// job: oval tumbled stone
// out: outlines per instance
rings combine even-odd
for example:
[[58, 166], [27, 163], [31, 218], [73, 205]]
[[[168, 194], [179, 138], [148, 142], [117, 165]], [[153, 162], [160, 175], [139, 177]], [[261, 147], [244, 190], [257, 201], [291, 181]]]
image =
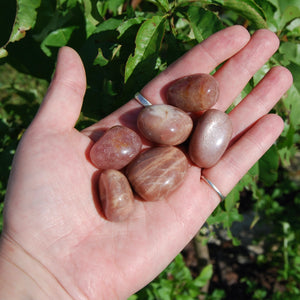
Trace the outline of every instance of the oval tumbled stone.
[[214, 77], [208, 74], [200, 73], [187, 76], [180, 78], [175, 81], [168, 87], [167, 92], [167, 99], [168, 103], [182, 109], [187, 112], [197, 112], [206, 110], [212, 107], [216, 102], [218, 98], [219, 94], [219, 86], [218, 82], [214, 78]]
[[126, 127], [117, 125], [109, 129], [92, 147], [90, 151], [90, 157], [92, 162], [97, 168], [102, 169], [114, 169], [119, 170], [126, 166], [140, 151], [142, 146], [142, 142], [140, 137], [137, 133], [130, 129]]
[[163, 146], [159, 147], [154, 147], [143, 152], [130, 163], [126, 171], [128, 179], [136, 193], [145, 200], [152, 201], [163, 199], [180, 186], [183, 181], [188, 168], [188, 162], [184, 152], [173, 146]]
[[109, 169], [102, 172], [100, 176], [99, 183], [99, 189], [101, 204], [105, 216], [108, 220], [116, 222], [123, 221], [129, 217], [133, 210], [134, 206], [134, 198], [132, 190], [128, 181], [125, 175], [119, 171], [111, 169]]
[[221, 111], [214, 109], [210, 109], [205, 112], [199, 119], [195, 129], [192, 135], [189, 146], [189, 154], [192, 161], [200, 167], [205, 168], [209, 168], [216, 164], [221, 157], [225, 151], [231, 139], [232, 133], [232, 124], [230, 119], [228, 115]]
[[137, 125], [142, 134], [149, 140], [156, 143], [164, 145], [177, 145], [183, 143], [187, 139], [191, 132], [193, 127], [193, 122], [190, 116], [186, 113], [180, 109], [170, 105], [160, 104], [162, 105], [154, 105], [148, 106], [141, 110], [138, 116]]

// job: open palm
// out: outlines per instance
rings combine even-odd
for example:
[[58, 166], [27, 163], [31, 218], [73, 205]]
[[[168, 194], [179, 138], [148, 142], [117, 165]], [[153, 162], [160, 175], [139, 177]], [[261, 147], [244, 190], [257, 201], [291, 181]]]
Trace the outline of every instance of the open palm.
[[[120, 123], [135, 129], [135, 114], [141, 107], [134, 99], [109, 116], [81, 132], [77, 131], [74, 126], [79, 115], [85, 90], [85, 76], [82, 64], [76, 52], [69, 48], [62, 48], [59, 54], [57, 69], [52, 83], [37, 115], [23, 137], [16, 154], [6, 196], [5, 217], [5, 226], [1, 242], [23, 251], [41, 266], [57, 282], [57, 288], [64, 291], [66, 299], [125, 299], [153, 279], [191, 239], [219, 203], [219, 197], [204, 181], [200, 180], [201, 170], [194, 166], [190, 167], [183, 185], [166, 200], [155, 202], [144, 202], [136, 200], [134, 212], [126, 222], [115, 223], [107, 221], [102, 214], [97, 192], [97, 179], [100, 173], [90, 162], [88, 153], [98, 132]], [[214, 75], [220, 85], [220, 97], [215, 109], [226, 110], [256, 71], [265, 63], [278, 47], [278, 39], [274, 34], [266, 30], [257, 31], [251, 38], [246, 30], [239, 26], [233, 26], [217, 33], [194, 48], [148, 84], [141, 93], [154, 104], [164, 102], [163, 89], [170, 81], [182, 76], [200, 72], [209, 73], [221, 63], [226, 62]], [[234, 142], [216, 166], [201, 171], [226, 195], [247, 171], [272, 144], [281, 132], [284, 123], [277, 115], [266, 115], [289, 87], [292, 81], [290, 73], [284, 67], [274, 67], [257, 86], [230, 114], [234, 130]]]

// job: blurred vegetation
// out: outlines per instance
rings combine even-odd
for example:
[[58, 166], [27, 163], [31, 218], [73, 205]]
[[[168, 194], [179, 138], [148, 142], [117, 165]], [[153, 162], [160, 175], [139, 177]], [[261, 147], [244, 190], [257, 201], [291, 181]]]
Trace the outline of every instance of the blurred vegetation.
[[[238, 222], [243, 222], [245, 212], [252, 211], [253, 217], [249, 231], [260, 225], [271, 229], [267, 236], [253, 239], [253, 245], [264, 243], [264, 251], [255, 257], [255, 263], [262, 269], [269, 267], [275, 268], [276, 282], [271, 288], [267, 288], [254, 279], [246, 276], [241, 281], [245, 287], [244, 298], [249, 299], [300, 299], [300, 223], [298, 219], [300, 208], [300, 153], [299, 148], [300, 134], [300, 0], [202, 0], [197, 1], [183, 0], [144, 0], [18, 0], [14, 1], [3, 1], [0, 5], [0, 124], [0, 207], [1, 211], [11, 163], [17, 144], [34, 115], [45, 93], [55, 67], [56, 56], [59, 48], [67, 44], [77, 50], [81, 56], [86, 68], [88, 87], [81, 116], [77, 126], [80, 129], [105, 116], [129, 100], [133, 94], [171, 63], [195, 45], [222, 28], [236, 24], [244, 25], [252, 33], [259, 28], [267, 28], [276, 33], [280, 40], [279, 50], [252, 79], [241, 94], [241, 99], [256, 85], [271, 67], [282, 64], [293, 73], [294, 84], [274, 109], [285, 121], [285, 129], [280, 138], [264, 156], [244, 177], [221, 205], [217, 208], [195, 240], [207, 246], [217, 230], [224, 229], [234, 248], [241, 245], [240, 239], [233, 234], [232, 227]], [[231, 299], [225, 287], [220, 286], [216, 289], [205, 289], [214, 277], [215, 267], [209, 261], [205, 267], [199, 265], [197, 274], [193, 275], [180, 254], [159, 277], [130, 299]], [[278, 284], [285, 288], [277, 289]]]

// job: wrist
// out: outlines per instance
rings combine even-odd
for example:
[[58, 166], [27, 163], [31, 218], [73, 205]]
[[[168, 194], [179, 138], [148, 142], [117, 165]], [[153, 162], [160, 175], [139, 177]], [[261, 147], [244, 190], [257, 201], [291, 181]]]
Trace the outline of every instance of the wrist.
[[56, 279], [47, 269], [28, 253], [17, 244], [9, 239], [2, 236], [0, 240], [0, 299], [15, 299], [13, 300], [26, 299], [71, 299], [70, 295], [66, 292]]

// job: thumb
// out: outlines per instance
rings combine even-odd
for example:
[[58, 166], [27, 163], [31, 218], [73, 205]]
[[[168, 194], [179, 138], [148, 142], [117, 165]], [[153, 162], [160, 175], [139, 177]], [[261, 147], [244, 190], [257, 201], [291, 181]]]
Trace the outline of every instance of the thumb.
[[80, 58], [76, 51], [68, 47], [64, 47], [60, 49], [58, 54], [56, 70], [46, 95], [34, 120], [32, 125], [38, 126], [39, 129], [47, 130], [62, 131], [68, 130], [74, 127], [80, 113], [84, 95], [86, 88], [86, 79], [84, 67]]

